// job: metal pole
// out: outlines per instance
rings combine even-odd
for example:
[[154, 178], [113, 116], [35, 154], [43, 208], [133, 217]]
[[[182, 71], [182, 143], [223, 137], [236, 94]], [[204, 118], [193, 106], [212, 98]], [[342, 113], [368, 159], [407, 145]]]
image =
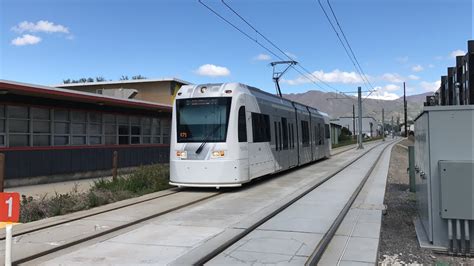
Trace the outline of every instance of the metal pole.
[[385, 125], [384, 114], [384, 110], [382, 107], [382, 131], [383, 141], [385, 141]]
[[0, 192], [4, 192], [4, 187], [5, 169], [5, 155], [2, 153], [0, 153]]
[[358, 149], [364, 149], [362, 142], [363, 142], [362, 129], [362, 102], [361, 87], [358, 87], [358, 127], [359, 135], [358, 137], [359, 141], [358, 145]]
[[355, 106], [353, 103], [353, 126], [352, 130], [353, 129], [352, 131], [353, 135], [353, 139], [357, 138], [356, 137], [356, 133], [355, 135], [356, 130], [355, 125]]
[[407, 113], [407, 106], [406, 95], [406, 91], [405, 82], [403, 82], [404, 92], [404, 114], [405, 130], [405, 137], [408, 137], [408, 130]]
[[113, 181], [116, 181], [117, 177], [118, 170], [117, 172], [118, 164], [118, 153], [119, 152], [115, 151], [113, 153], [112, 172], [112, 177]]
[[393, 123], [394, 119], [393, 121], [393, 115], [391, 118], [391, 135], [393, 140], [395, 132], [393, 128]]
[[12, 224], [7, 224], [5, 228], [6, 228], [5, 245], [5, 266], [11, 266], [12, 262], [11, 258], [12, 250]]
[[415, 165], [414, 150], [414, 146], [410, 145], [412, 146], [408, 146], [409, 164], [409, 188], [410, 192], [414, 192], [416, 191], [415, 176]]

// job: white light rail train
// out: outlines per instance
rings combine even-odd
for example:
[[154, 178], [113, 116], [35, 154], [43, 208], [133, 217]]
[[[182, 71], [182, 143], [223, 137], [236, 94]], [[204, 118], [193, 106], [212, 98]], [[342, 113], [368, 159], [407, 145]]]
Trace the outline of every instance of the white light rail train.
[[309, 163], [330, 156], [331, 143], [330, 139], [329, 116], [313, 108], [288, 100], [240, 83], [219, 84], [187, 85], [180, 88], [174, 102], [170, 151], [170, 184], [181, 187], [236, 187], [262, 176], [278, 172]]

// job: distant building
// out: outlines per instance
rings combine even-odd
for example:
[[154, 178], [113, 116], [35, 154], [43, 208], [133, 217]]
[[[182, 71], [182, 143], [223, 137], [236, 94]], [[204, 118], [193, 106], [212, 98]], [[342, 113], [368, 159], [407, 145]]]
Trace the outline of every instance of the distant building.
[[[378, 124], [376, 119], [372, 117], [362, 117], [362, 133], [367, 136], [370, 137], [375, 137], [379, 136], [378, 128]], [[353, 123], [353, 117], [340, 117], [336, 119], [331, 119], [331, 123], [339, 124], [343, 127], [347, 128], [354, 135], [358, 135], [358, 118], [356, 115], [355, 120], [355, 128], [356, 130], [354, 132]]]
[[117, 150], [120, 169], [155, 163], [167, 163], [169, 159], [169, 149], [172, 105], [160, 104], [132, 99], [122, 99], [103, 95], [22, 83], [0, 80], [0, 150], [6, 156], [5, 175], [6, 185], [11, 186], [108, 175], [111, 173], [113, 152]]
[[55, 85], [54, 87], [104, 95], [129, 99], [133, 99], [163, 104], [171, 105], [174, 99], [175, 94], [181, 86], [190, 84], [189, 82], [175, 78], [162, 78], [160, 79], [147, 79], [129, 80], [111, 81], [82, 83], [74, 83]]
[[465, 55], [456, 57], [456, 66], [447, 68], [447, 76], [441, 76], [440, 88], [434, 93], [434, 96], [428, 96], [424, 106], [441, 105], [474, 105], [474, 40], [468, 40], [468, 50]]

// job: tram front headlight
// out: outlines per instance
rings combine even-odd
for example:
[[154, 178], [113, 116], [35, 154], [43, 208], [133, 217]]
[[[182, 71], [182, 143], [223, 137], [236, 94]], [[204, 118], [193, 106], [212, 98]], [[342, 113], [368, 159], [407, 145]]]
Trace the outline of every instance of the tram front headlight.
[[221, 158], [225, 156], [225, 152], [222, 150], [220, 151], [213, 151], [211, 155], [211, 158]]
[[187, 157], [187, 152], [185, 151], [177, 151], [176, 154], [177, 157], [182, 159], [186, 159]]

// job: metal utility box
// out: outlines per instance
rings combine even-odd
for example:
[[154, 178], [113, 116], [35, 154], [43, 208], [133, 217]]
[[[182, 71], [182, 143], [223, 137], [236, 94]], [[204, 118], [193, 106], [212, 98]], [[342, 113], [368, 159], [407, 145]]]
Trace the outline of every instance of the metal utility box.
[[455, 250], [466, 252], [474, 248], [469, 238], [474, 235], [474, 208], [474, 123], [474, 105], [464, 105], [462, 106], [425, 106], [422, 113], [415, 120], [415, 150], [416, 198], [419, 218], [416, 224], [417, 235], [422, 246], [446, 251], [453, 250], [453, 244]]
[[439, 169], [441, 180], [441, 217], [445, 219], [451, 219], [474, 220], [474, 171], [474, 163], [471, 161], [439, 161]]

